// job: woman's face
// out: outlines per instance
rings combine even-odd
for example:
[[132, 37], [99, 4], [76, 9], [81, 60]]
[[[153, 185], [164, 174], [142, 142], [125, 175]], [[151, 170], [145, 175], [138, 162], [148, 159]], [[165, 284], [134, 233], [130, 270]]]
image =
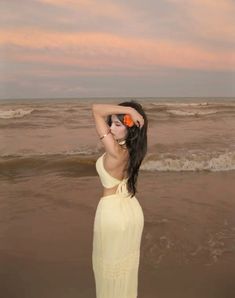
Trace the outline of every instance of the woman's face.
[[118, 118], [116, 115], [112, 115], [111, 117], [111, 121], [112, 121], [110, 129], [111, 129], [111, 133], [113, 134], [115, 139], [118, 140], [124, 140], [126, 136], [127, 132], [127, 129]]

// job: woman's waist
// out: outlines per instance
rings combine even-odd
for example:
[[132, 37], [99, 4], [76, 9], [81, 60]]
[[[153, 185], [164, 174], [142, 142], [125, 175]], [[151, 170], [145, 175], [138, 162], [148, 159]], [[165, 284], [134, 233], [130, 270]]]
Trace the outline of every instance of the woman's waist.
[[139, 210], [140, 208], [142, 213], [143, 213], [142, 208], [139, 202], [139, 201], [136, 196], [131, 197], [131, 195], [124, 195], [120, 193], [113, 193], [115, 194], [104, 195], [101, 197], [100, 198], [99, 202], [107, 202], [108, 205], [111, 205], [108, 203], [114, 204], [115, 206], [120, 204], [123, 205], [122, 203], [129, 205], [130, 203], [132, 206], [136, 206]]
[[124, 195], [121, 193], [117, 193], [117, 192], [115, 193], [103, 193], [103, 194], [100, 198], [100, 200], [107, 199], [132, 199], [134, 198], [136, 200], [138, 199], [134, 196], [135, 197], [130, 198], [132, 197], [129, 195]]

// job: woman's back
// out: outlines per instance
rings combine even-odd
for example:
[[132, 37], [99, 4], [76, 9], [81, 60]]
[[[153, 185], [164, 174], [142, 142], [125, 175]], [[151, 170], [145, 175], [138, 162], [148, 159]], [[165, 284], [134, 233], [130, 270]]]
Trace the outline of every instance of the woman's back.
[[111, 195], [116, 193], [118, 186], [118, 185], [121, 181], [126, 180], [128, 179], [127, 174], [127, 168], [129, 156], [128, 152], [123, 152], [116, 158], [113, 157], [109, 155], [105, 152], [104, 154], [97, 159], [96, 165], [96, 169], [100, 177], [102, 185], [103, 185], [103, 196]]

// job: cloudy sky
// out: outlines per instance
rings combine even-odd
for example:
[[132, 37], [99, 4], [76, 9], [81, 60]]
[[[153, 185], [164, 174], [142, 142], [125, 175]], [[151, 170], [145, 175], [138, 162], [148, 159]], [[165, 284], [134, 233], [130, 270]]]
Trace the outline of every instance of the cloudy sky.
[[214, 96], [235, 96], [235, 0], [229, 0], [90, 0], [0, 0], [0, 56], [1, 54], [0, 98], [38, 98], [81, 97], [152, 96], [156, 97], [167, 96]]

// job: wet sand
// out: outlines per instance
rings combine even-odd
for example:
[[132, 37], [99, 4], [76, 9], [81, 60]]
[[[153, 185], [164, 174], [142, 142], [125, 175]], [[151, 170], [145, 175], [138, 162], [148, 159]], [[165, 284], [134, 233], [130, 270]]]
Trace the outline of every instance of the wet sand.
[[[139, 298], [159, 297], [164, 298], [231, 298], [235, 297], [235, 287], [234, 283], [235, 269], [235, 196], [234, 182], [235, 172], [204, 172], [158, 173], [140, 172], [137, 196], [145, 214], [145, 223], [141, 247], [141, 256], [139, 272]], [[0, 185], [0, 216], [1, 220], [0, 231], [0, 274], [1, 278], [0, 291], [3, 298], [55, 298], [95, 298], [95, 286], [91, 262], [93, 227], [95, 210], [102, 192], [98, 176], [76, 177], [68, 177], [50, 174], [27, 178], [1, 180]]]

